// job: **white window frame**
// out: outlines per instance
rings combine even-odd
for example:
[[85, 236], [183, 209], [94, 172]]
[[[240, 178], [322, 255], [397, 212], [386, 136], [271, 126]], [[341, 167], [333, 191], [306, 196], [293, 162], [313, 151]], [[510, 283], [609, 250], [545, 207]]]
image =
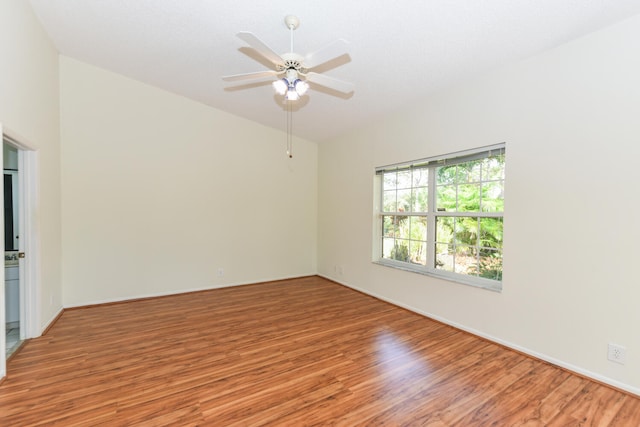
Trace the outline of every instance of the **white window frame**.
[[[495, 280], [438, 269], [430, 266], [435, 265], [436, 231], [436, 217], [474, 217], [478, 218], [491, 217], [504, 218], [504, 212], [475, 212], [437, 211], [436, 204], [436, 176], [435, 172], [437, 167], [455, 164], [505, 153], [505, 143], [468, 150], [407, 162], [377, 167], [374, 176], [374, 224], [372, 261], [377, 264], [426, 275], [499, 292], [502, 290], [502, 280]], [[406, 216], [419, 216], [427, 218], [427, 235], [426, 239], [427, 259], [426, 265], [404, 262], [383, 257], [382, 243], [383, 239], [383, 216], [399, 215]], [[382, 179], [384, 172], [412, 168], [423, 167], [428, 169], [428, 207], [426, 212], [384, 212], [383, 207], [383, 186]]]

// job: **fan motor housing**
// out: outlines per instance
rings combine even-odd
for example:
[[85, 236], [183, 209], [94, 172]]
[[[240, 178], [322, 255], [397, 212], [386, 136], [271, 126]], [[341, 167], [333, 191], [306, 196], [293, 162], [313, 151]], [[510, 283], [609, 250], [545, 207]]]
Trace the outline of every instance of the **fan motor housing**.
[[290, 69], [293, 69], [301, 73], [305, 73], [306, 69], [303, 66], [303, 62], [304, 58], [300, 55], [293, 53], [287, 53], [282, 55], [282, 60], [283, 58], [284, 65], [277, 65], [278, 71], [282, 71]]

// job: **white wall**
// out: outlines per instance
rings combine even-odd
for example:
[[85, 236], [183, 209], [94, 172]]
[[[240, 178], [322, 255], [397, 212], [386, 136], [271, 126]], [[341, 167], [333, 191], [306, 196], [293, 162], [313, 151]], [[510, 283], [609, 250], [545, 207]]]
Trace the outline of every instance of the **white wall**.
[[0, 5], [0, 118], [5, 132], [36, 149], [38, 161], [38, 182], [40, 203], [35, 210], [41, 239], [40, 250], [41, 297], [39, 317], [42, 329], [47, 325], [61, 308], [61, 240], [59, 111], [58, 53], [40, 26], [27, 1], [21, 0], [1, 0]]
[[[317, 144], [295, 139], [294, 159], [286, 158], [286, 134], [66, 57], [60, 57], [61, 89], [63, 220], [63, 258], [64, 306], [71, 306], [307, 275], [316, 273], [317, 221]], [[224, 276], [218, 277], [218, 268], [224, 268]]]
[[[521, 63], [445, 91], [376, 124], [319, 146], [319, 272], [340, 282], [464, 328], [640, 394], [640, 287], [638, 283], [640, 224], [634, 216], [640, 209], [637, 185], [640, 180], [640, 93], [639, 16]], [[472, 148], [506, 141], [507, 155], [504, 245], [504, 277], [502, 294], [371, 264], [373, 167]], [[607, 361], [607, 346], [610, 341], [627, 347], [627, 364], [621, 365]]]

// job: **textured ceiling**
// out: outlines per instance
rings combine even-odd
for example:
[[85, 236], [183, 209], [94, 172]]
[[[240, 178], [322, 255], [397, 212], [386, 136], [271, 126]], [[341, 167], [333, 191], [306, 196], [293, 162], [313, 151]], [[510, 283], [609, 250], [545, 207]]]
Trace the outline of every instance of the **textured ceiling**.
[[61, 54], [101, 67], [278, 129], [285, 129], [284, 105], [266, 81], [250, 84], [233, 84], [220, 80], [225, 75], [266, 70], [253, 50], [235, 35], [240, 31], [250, 31], [278, 53], [289, 51], [289, 33], [282, 19], [289, 14], [299, 16], [302, 25], [295, 31], [294, 51], [303, 55], [318, 49], [339, 38], [349, 41], [350, 60], [331, 63], [323, 70], [326, 75], [355, 83], [355, 90], [349, 97], [314, 87], [299, 101], [293, 124], [295, 135], [319, 142], [370, 122], [456, 82], [530, 56], [639, 13], [640, 0], [397, 0], [326, 0], [322, 1], [242, 0], [30, 0], [37, 15]]

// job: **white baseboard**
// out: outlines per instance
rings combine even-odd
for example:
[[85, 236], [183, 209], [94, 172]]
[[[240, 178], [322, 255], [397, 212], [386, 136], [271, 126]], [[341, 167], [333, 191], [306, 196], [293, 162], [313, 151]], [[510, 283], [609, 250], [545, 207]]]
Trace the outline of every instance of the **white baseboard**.
[[377, 294], [326, 275], [318, 274], [320, 276], [378, 299], [408, 310], [474, 335], [488, 340], [538, 359], [549, 363], [580, 375], [625, 391], [640, 397], [640, 388], [609, 378], [574, 365], [527, 348], [520, 346], [471, 328], [465, 326], [425, 311], [416, 308], [411, 306]]

